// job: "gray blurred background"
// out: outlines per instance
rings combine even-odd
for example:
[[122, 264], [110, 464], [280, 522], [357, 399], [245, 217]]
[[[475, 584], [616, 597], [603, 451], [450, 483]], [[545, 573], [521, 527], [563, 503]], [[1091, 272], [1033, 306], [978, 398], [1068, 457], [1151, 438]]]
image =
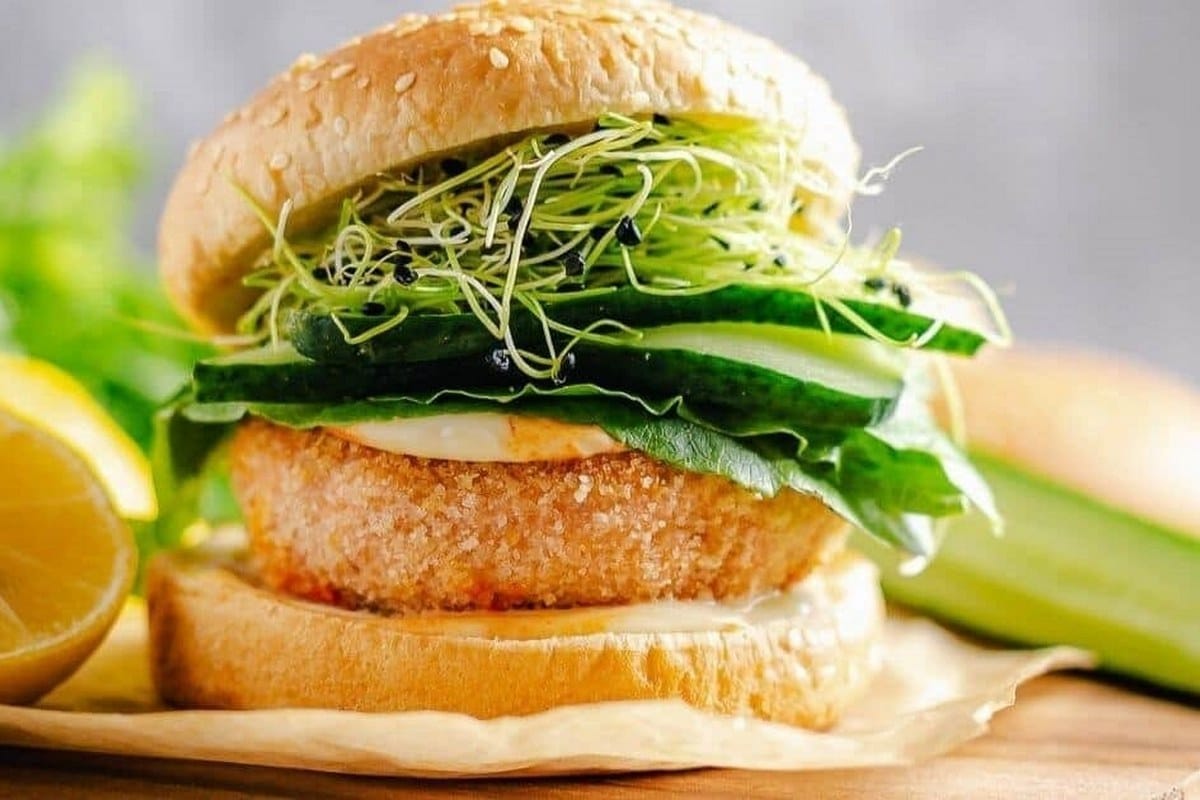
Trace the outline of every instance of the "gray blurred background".
[[[851, 117], [869, 165], [917, 144], [926, 150], [902, 165], [882, 198], [860, 201], [854, 218], [860, 232], [902, 225], [907, 251], [952, 267], [978, 271], [1002, 291], [1018, 337], [1078, 342], [1138, 355], [1200, 382], [1200, 219], [1200, 90], [1200, 1], [1060, 0], [1054, 2], [975, 0], [743, 0], [737, 2], [689, 1], [684, 4], [720, 14], [787, 45], [829, 78]], [[139, 88], [154, 166], [134, 235], [150, 252], [157, 208], [189, 140], [199, 136], [302, 51], [319, 51], [407, 11], [438, 9], [446, 3], [421, 0], [0, 0], [0, 137], [22, 129], [82, 56], [102, 53], [130, 73]]]

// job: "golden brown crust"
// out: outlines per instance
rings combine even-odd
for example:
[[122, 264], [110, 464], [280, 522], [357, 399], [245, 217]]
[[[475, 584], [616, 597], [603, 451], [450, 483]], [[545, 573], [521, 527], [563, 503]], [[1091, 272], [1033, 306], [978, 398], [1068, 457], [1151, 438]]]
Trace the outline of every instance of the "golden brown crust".
[[809, 201], [805, 217], [827, 222], [839, 216], [850, 196], [859, 158], [843, 113], [830, 97], [827, 85], [804, 64], [768, 41], [707, 16], [651, 0], [513, 0], [466, 7], [436, 17], [411, 16], [350, 42], [323, 57], [302, 59], [196, 146], [173, 185], [161, 222], [159, 253], [167, 288], [179, 308], [201, 328], [228, 331], [251, 298], [239, 281], [268, 243], [262, 224], [235, 187], [243, 187], [273, 219], [289, 197], [296, 201], [291, 231], [318, 219], [334, 200], [368, 177], [477, 142], [533, 129], [560, 127], [595, 118], [602, 112], [720, 113], [785, 122], [803, 133], [800, 157], [829, 182], [828, 196]]
[[1200, 393], [1180, 380], [1113, 356], [1064, 348], [1020, 348], [1010, 351], [992, 351], [973, 361], [954, 363], [954, 372], [964, 404], [970, 447], [998, 456], [1120, 508], [1172, 527], [1200, 535], [1200, 492], [1196, 492], [1196, 476], [1200, 474]]
[[376, 450], [318, 431], [299, 431], [254, 419], [241, 425], [232, 447], [232, 476], [260, 572], [266, 585], [302, 597], [354, 607], [394, 610], [573, 606], [670, 598], [739, 597], [793, 583], [842, 546], [847, 525], [815, 498], [788, 491], [765, 500], [721, 477], [679, 471], [634, 451], [563, 462], [492, 463], [428, 460]]
[[337, 610], [284, 598], [256, 588], [226, 568], [174, 554], [156, 558], [149, 571], [148, 594], [153, 675], [163, 699], [181, 706], [219, 708], [317, 707], [376, 711], [439, 710], [465, 713], [481, 718], [533, 713], [563, 705], [615, 700], [679, 698], [699, 708], [725, 713], [751, 714], [770, 720], [816, 728], [828, 727], [863, 690], [877, 668], [883, 608], [874, 569], [859, 559], [845, 559], [825, 568], [813, 584], [813, 613], [722, 632], [617, 634], [611, 633], [519, 640], [412, 634], [404, 629], [404, 619]]

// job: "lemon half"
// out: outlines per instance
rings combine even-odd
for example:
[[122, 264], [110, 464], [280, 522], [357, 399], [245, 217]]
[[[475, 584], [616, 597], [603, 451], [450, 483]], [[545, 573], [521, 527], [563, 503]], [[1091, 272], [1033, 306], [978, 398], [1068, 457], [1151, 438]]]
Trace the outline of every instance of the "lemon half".
[[156, 516], [157, 509], [148, 461], [138, 447], [79, 382], [60, 369], [45, 362], [21, 356], [0, 353], [0, 409], [30, 422], [67, 443], [100, 478], [120, 514], [127, 519], [150, 520]]
[[0, 355], [0, 704], [33, 702], [73, 673], [99, 645], [119, 613], [136, 574], [136, 545], [125, 518], [147, 518], [155, 512], [153, 489], [144, 456], [76, 381], [55, 367], [26, 358]]

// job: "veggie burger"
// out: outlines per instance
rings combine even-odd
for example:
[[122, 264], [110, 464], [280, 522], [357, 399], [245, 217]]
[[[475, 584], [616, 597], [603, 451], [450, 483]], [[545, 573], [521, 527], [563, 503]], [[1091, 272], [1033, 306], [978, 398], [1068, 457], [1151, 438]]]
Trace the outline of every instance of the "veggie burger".
[[876, 189], [881, 169], [859, 176], [858, 148], [824, 81], [775, 45], [711, 17], [650, 0], [496, 0], [435, 16], [407, 16], [320, 57], [305, 56], [191, 150], [162, 215], [160, 254], [165, 281], [177, 305], [198, 328], [237, 348], [196, 365], [192, 381], [160, 415], [161, 545], [179, 543], [200, 516], [216, 522], [221, 473], [227, 473], [248, 537], [245, 553], [211, 546], [157, 557], [148, 585], [155, 677], [163, 697], [179, 706], [241, 708], [294, 706], [384, 710], [436, 709], [492, 717], [605, 700], [679, 698], [699, 708], [819, 728], [830, 725], [873, 677], [884, 611], [874, 567], [843, 548], [852, 526], [919, 558], [933, 553], [938, 519], [973, 508], [994, 515], [987, 487], [925, 410], [937, 354], [970, 355], [1001, 328], [977, 312], [995, 304], [972, 276], [923, 272], [899, 259], [894, 231], [869, 248], [847, 244], [850, 198]]

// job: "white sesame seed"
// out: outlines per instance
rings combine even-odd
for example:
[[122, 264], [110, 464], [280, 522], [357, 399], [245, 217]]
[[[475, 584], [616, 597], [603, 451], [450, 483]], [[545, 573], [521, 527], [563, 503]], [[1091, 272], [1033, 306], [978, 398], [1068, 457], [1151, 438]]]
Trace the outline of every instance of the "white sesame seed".
[[534, 30], [534, 24], [532, 20], [524, 16], [516, 16], [509, 19], [508, 23], [510, 27], [519, 32], [526, 33], [530, 32]]
[[286, 106], [280, 105], [268, 107], [259, 117], [258, 120], [259, 124], [265, 127], [272, 127], [280, 122], [286, 116], [287, 112]]
[[358, 77], [355, 81], [355, 85], [359, 90], [365, 89], [369, 86], [371, 79], [369, 75], [363, 74]]
[[427, 25], [431, 19], [428, 16], [420, 14], [406, 14], [398, 19], [392, 34], [397, 37], [402, 37]]
[[302, 92], [308, 92], [315, 88], [319, 83], [319, 81], [310, 75], [306, 74], [300, 77], [297, 81], [297, 85]]
[[313, 53], [302, 53], [295, 61], [292, 66], [292, 70], [311, 70], [321, 65], [324, 62]]
[[281, 152], [276, 152], [271, 158], [268, 164], [269, 168], [275, 171], [279, 171], [285, 169], [290, 163], [291, 159], [288, 154]]
[[621, 34], [624, 40], [630, 45], [634, 47], [642, 47], [645, 42], [645, 37], [640, 28], [627, 27], [622, 30]]
[[396, 79], [394, 86], [395, 91], [399, 94], [403, 94], [414, 84], [416, 77], [414, 72], [409, 72], [403, 74]]
[[495, 26], [496, 20], [479, 20], [471, 23], [468, 27], [468, 33], [474, 36], [483, 35], [493, 35], [497, 32]]
[[493, 67], [500, 69], [505, 69], [509, 64], [509, 59], [508, 55], [498, 48], [492, 47], [489, 52], [489, 59]]
[[629, 23], [633, 21], [633, 17], [629, 13], [613, 9], [606, 9], [597, 15], [597, 19], [604, 21], [624, 23]]
[[356, 69], [356, 65], [348, 63], [342, 63], [333, 68], [330, 73], [331, 79], [338, 80], [353, 73]]
[[336, 116], [333, 122], [333, 126], [336, 133], [341, 137], [345, 137], [348, 131], [348, 122], [343, 116]]

